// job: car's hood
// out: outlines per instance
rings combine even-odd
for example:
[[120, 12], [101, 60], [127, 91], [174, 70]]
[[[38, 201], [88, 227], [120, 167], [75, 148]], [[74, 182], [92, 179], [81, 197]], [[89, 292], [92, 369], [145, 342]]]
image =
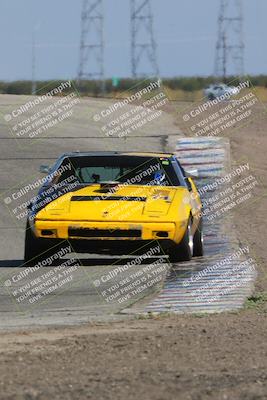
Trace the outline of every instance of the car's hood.
[[80, 220], [87, 220], [94, 221], [98, 220], [113, 221], [133, 221], [137, 219], [142, 220], [150, 219], [152, 217], [159, 218], [167, 215], [174, 203], [185, 203], [184, 200], [188, 192], [186, 188], [182, 187], [146, 186], [118, 186], [109, 191], [102, 189], [98, 183], [66, 194], [51, 202], [35, 215], [37, 219]]

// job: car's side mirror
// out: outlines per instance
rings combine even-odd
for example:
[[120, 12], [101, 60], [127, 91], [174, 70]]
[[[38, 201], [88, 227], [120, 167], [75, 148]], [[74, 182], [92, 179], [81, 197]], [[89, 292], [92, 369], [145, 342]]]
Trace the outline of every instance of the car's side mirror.
[[39, 168], [39, 172], [44, 174], [48, 174], [50, 171], [50, 167], [47, 165], [41, 165]]

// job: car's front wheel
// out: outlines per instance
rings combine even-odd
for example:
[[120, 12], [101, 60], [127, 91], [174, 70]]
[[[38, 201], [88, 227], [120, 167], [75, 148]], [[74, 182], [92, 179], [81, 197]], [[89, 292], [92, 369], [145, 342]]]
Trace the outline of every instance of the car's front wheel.
[[169, 252], [169, 258], [172, 263], [180, 261], [189, 261], [192, 259], [193, 253], [193, 244], [192, 225], [190, 220], [189, 222], [185, 234], [182, 240], [179, 244], [172, 247]]
[[26, 228], [25, 238], [24, 259], [24, 263], [27, 265], [34, 265], [43, 260], [47, 258], [51, 254], [53, 245], [52, 241], [48, 239], [38, 238], [36, 238], [30, 227], [29, 221], [27, 221]]
[[208, 100], [211, 101], [215, 100], [216, 98], [217, 97], [213, 94], [209, 94], [208, 96]]

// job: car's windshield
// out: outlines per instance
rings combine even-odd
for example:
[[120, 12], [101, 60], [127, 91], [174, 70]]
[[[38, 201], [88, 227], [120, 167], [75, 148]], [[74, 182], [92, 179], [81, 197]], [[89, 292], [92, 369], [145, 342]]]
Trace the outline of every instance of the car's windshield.
[[62, 171], [59, 181], [65, 180], [71, 175], [82, 184], [90, 184], [113, 181], [122, 183], [126, 183], [130, 185], [157, 185], [176, 186], [180, 184], [172, 163], [171, 159], [167, 157], [159, 157], [154, 158], [150, 157], [120, 155], [122, 156], [82, 156], [65, 158], [60, 167]]

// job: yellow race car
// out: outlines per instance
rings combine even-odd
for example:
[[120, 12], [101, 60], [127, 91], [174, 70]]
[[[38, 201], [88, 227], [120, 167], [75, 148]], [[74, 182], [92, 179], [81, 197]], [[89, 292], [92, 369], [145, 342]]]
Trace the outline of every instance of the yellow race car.
[[200, 197], [192, 177], [187, 175], [174, 154], [155, 153], [100, 152], [63, 154], [51, 169], [42, 165], [41, 170], [48, 173], [44, 184], [36, 196], [29, 204], [25, 243], [25, 263], [34, 264], [49, 256], [57, 244], [67, 241], [75, 252], [107, 254], [128, 254], [140, 251], [147, 244], [157, 240], [163, 253], [169, 255], [171, 262], [191, 260], [192, 256], [203, 256], [203, 239], [201, 214], [202, 208]]

